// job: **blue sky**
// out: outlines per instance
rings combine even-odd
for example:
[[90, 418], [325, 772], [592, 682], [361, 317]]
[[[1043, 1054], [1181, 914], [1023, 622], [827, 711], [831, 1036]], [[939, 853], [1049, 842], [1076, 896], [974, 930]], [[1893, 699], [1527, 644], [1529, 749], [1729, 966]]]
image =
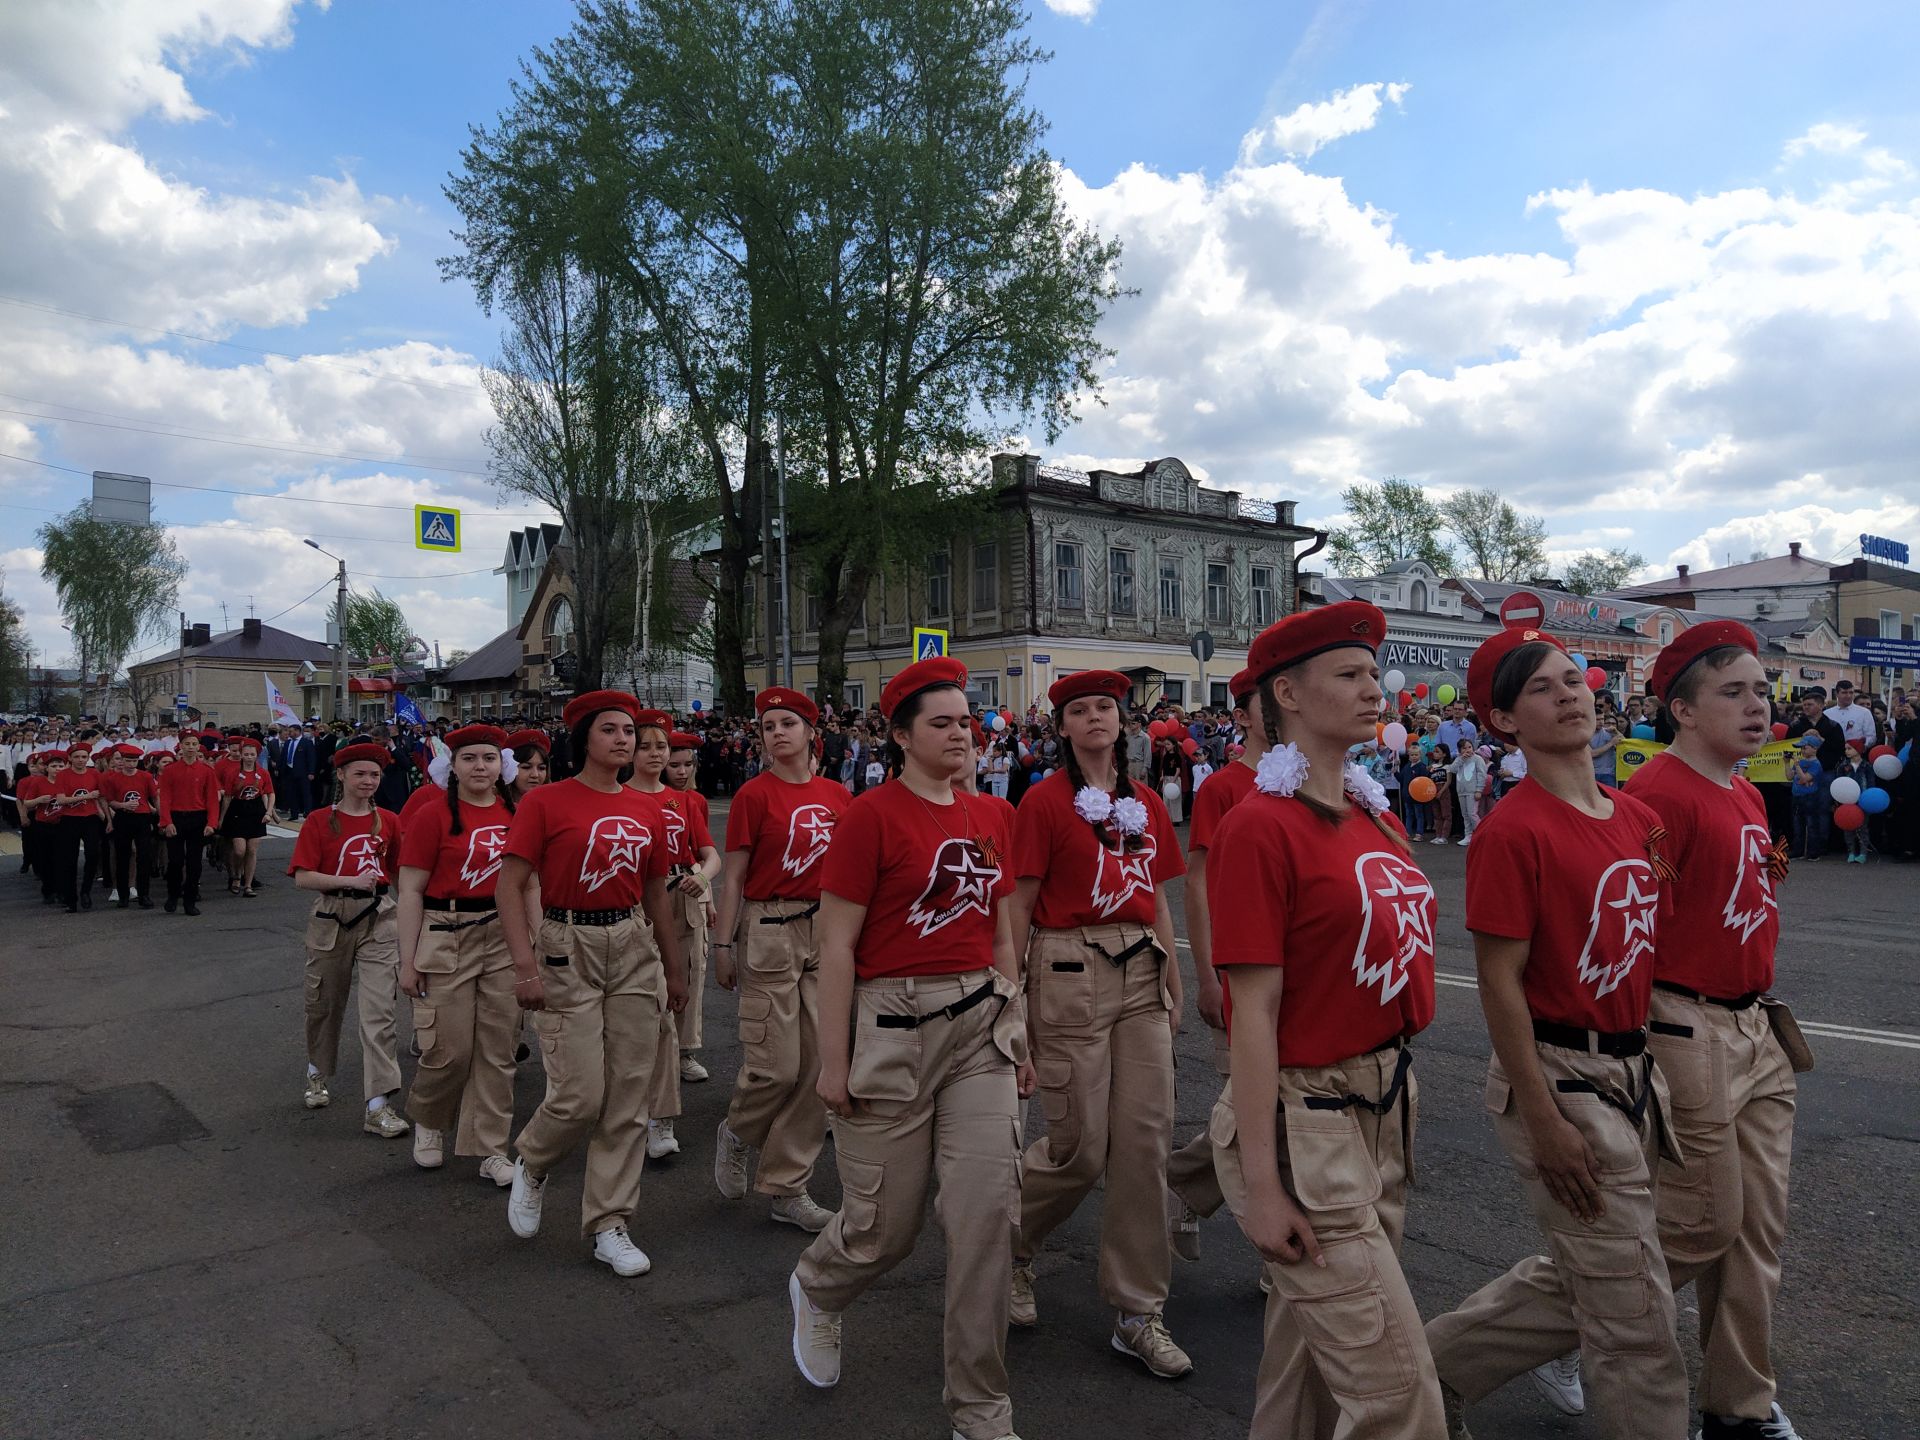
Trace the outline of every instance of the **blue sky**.
[[[1031, 30], [1056, 56], [1032, 87], [1081, 214], [1127, 244], [1125, 278], [1143, 291], [1110, 317], [1107, 401], [1049, 452], [1073, 464], [1177, 454], [1223, 485], [1300, 498], [1303, 517], [1333, 520], [1341, 484], [1395, 471], [1448, 487], [1491, 483], [1547, 517], [1557, 555], [1617, 542], [1643, 552], [1652, 570], [1804, 541], [1833, 553], [1862, 526], [1920, 539], [1920, 488], [1909, 466], [1920, 423], [1904, 377], [1920, 354], [1920, 129], [1911, 77], [1920, 10], [1862, 3], [1824, 14], [1785, 4], [1321, 4], [1058, 0], [1036, 7]], [[480, 477], [485, 419], [474, 368], [495, 353], [497, 326], [436, 272], [453, 218], [439, 191], [471, 124], [497, 113], [520, 58], [570, 23], [569, 4], [259, 0], [255, 8], [193, 0], [17, 0], [0, 15], [0, 223], [20, 242], [0, 254], [0, 296], [118, 323], [0, 303], [0, 409], [0, 450], [60, 466], [119, 469], [252, 493], [159, 492], [190, 561], [193, 618], [288, 611], [281, 623], [316, 631], [328, 563], [298, 545], [305, 533], [345, 537], [358, 575], [400, 594], [428, 638], [472, 648], [505, 624], [488, 568], [525, 504], [499, 501]], [[0, 460], [0, 566], [48, 655], [63, 641], [29, 532], [85, 493], [83, 476]], [[433, 456], [441, 472], [152, 437], [46, 420], [50, 405], [341, 454]], [[454, 563], [394, 543], [404, 514], [360, 507], [452, 496], [470, 508], [469, 550]], [[295, 364], [159, 336], [155, 326], [307, 358]]]

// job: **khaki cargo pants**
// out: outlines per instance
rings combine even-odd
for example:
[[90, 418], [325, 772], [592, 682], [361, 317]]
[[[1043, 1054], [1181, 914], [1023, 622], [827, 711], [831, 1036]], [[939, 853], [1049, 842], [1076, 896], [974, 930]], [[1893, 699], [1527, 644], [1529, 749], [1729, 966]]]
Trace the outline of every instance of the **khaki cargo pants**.
[[[1204, 1218], [1216, 1214], [1225, 1201], [1215, 1162], [1211, 1126], [1203, 1128], [1189, 1143], [1173, 1151], [1167, 1167], [1167, 1184], [1195, 1214]], [[1215, 1069], [1223, 1079], [1231, 1075], [1231, 1063], [1227, 1031], [1214, 1029], [1210, 1031], [1212, 1037]]]
[[1797, 1089], [1794, 1068], [1771, 1023], [1783, 1008], [1766, 1001], [1740, 1011], [1655, 989], [1649, 1040], [1670, 1090], [1672, 1125], [1685, 1162], [1661, 1161], [1658, 1188], [1659, 1232], [1674, 1289], [1696, 1284], [1703, 1363], [1697, 1403], [1702, 1412], [1762, 1420], [1770, 1414], [1776, 1388], [1771, 1359], [1772, 1310], [1780, 1282]]
[[[1541, 1363], [1580, 1348], [1589, 1411], [1598, 1433], [1612, 1440], [1687, 1440], [1689, 1429], [1688, 1379], [1675, 1330], [1675, 1304], [1656, 1224], [1653, 1166], [1659, 1153], [1671, 1150], [1664, 1107], [1664, 1080], [1640, 1058], [1615, 1059], [1542, 1044], [1535, 1047], [1548, 1085], [1563, 1115], [1583, 1133], [1597, 1160], [1606, 1214], [1588, 1225], [1555, 1201], [1533, 1167], [1529, 1135], [1498, 1059], [1491, 1060], [1484, 1098], [1500, 1140], [1513, 1160], [1551, 1254], [1529, 1257], [1426, 1327], [1440, 1377], [1470, 1404]], [[1650, 1084], [1638, 1122], [1618, 1107], [1635, 1107]], [[1610, 1096], [1564, 1089], [1568, 1084], [1592, 1087]]]
[[513, 965], [497, 915], [425, 910], [415, 965], [426, 986], [426, 997], [412, 999], [413, 1025], [421, 1056], [406, 1111], [418, 1125], [444, 1132], [458, 1124], [457, 1155], [506, 1156], [513, 1113], [514, 1057], [521, 1015], [515, 998]]
[[627, 1223], [636, 1206], [644, 1160], [649, 1083], [666, 1005], [666, 981], [651, 927], [639, 914], [610, 926], [575, 925], [544, 919], [537, 940], [547, 1008], [533, 1015], [548, 1083], [541, 1105], [517, 1138], [516, 1148], [530, 1170], [546, 1175], [585, 1138], [588, 1148], [582, 1204], [582, 1234], [588, 1236]]
[[652, 1073], [649, 1117], [655, 1120], [671, 1120], [682, 1114], [679, 1061], [682, 1054], [701, 1048], [701, 1011], [706, 962], [708, 902], [677, 889], [669, 895], [669, 907], [675, 918], [680, 953], [687, 968], [687, 1001], [681, 1012], [663, 1011], [662, 1030]]
[[356, 973], [365, 1099], [398, 1094], [402, 1086], [396, 1031], [399, 967], [394, 899], [389, 895], [375, 900], [372, 895], [322, 895], [316, 900], [306, 929], [305, 1022], [308, 1061], [322, 1076], [332, 1077], [337, 1065], [340, 1036], [348, 998]]
[[[958, 975], [858, 981], [855, 989], [849, 1094], [861, 1104], [855, 1114], [834, 1120], [835, 1151], [843, 1192], [840, 1209], [802, 1256], [796, 1270], [803, 1291], [820, 1310], [843, 1312], [880, 1277], [911, 1254], [924, 1219], [929, 1181], [939, 1181], [934, 1209], [946, 1239], [943, 1395], [954, 1429], [968, 1440], [999, 1440], [1013, 1431], [1005, 1361], [1014, 1231], [1020, 1208], [1020, 1150], [1015, 1069], [1027, 1050], [1022, 1009], [1015, 986], [993, 969]], [[993, 992], [956, 1015], [913, 1021], [959, 1003], [987, 985]]]
[[[1281, 1183], [1312, 1225], [1326, 1263], [1267, 1264], [1272, 1290], [1265, 1310], [1265, 1339], [1257, 1386], [1251, 1440], [1298, 1440], [1337, 1434], [1343, 1440], [1445, 1440], [1444, 1414], [1433, 1362], [1400, 1261], [1417, 1113], [1417, 1081], [1409, 1069], [1399, 1099], [1383, 1115], [1357, 1103], [1338, 1109], [1308, 1108], [1307, 1097], [1331, 1103], [1356, 1096], [1378, 1105], [1391, 1092], [1403, 1051], [1388, 1050], [1353, 1058], [1338, 1066], [1281, 1070], [1276, 1142]], [[1248, 1198], [1231, 1087], [1215, 1107], [1210, 1132], [1220, 1185], [1236, 1218], [1245, 1213]]]
[[804, 1194], [826, 1136], [826, 1110], [815, 1089], [819, 1073], [816, 915], [780, 922], [809, 908], [803, 902], [747, 901], [737, 926], [738, 1025], [743, 1055], [726, 1121], [735, 1136], [760, 1151], [753, 1189], [767, 1196], [782, 1197]]
[[1161, 1315], [1171, 1286], [1171, 1254], [1167, 1239], [1166, 1185], [1174, 1101], [1174, 1068], [1165, 958], [1151, 942], [1118, 967], [1110, 958], [1152, 934], [1140, 924], [1036, 931], [1029, 947], [1026, 970], [1038, 1091], [1047, 1123], [1047, 1134], [1028, 1147], [1023, 1164], [1020, 1230], [1013, 1255], [1025, 1264], [1105, 1176], [1097, 1286], [1106, 1304], [1127, 1315]]

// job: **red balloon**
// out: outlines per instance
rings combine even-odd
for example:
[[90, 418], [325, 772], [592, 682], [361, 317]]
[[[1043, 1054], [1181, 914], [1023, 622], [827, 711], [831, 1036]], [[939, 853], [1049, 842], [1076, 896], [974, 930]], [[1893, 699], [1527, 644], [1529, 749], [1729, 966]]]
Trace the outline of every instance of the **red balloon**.
[[1840, 830], [1851, 831], [1861, 828], [1866, 822], [1866, 812], [1857, 804], [1846, 804], [1836, 808], [1834, 812], [1834, 823]]
[[1198, 751], [1198, 743], [1189, 737], [1182, 743], [1181, 748], [1184, 754], [1190, 757], [1197, 755]]
[[1777, 722], [1771, 726], [1771, 732], [1773, 739], [1778, 740], [1788, 738], [1788, 727], [1785, 723]]
[[1882, 744], [1871, 747], [1866, 758], [1871, 761], [1887, 755], [1898, 755], [1891, 745]]
[[1586, 682], [1591, 690], [1600, 690], [1606, 686], [1608, 678], [1605, 671], [1599, 667], [1593, 666], [1586, 671]]
[[1400, 705], [1403, 709], [1410, 706], [1415, 698], [1412, 692], [1404, 689], [1399, 692], [1398, 699]]
[[1414, 688], [1413, 693], [1415, 697], [1424, 699], [1429, 695], [1429, 686], [1423, 682], [1418, 684]]

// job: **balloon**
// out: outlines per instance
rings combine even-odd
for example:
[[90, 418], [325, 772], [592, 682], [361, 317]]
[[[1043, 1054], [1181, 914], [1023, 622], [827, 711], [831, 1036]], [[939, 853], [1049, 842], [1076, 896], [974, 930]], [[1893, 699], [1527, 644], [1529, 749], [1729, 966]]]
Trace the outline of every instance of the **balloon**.
[[1396, 722], [1385, 726], [1381, 738], [1388, 748], [1396, 753], [1404, 750], [1409, 736], [1405, 726]]
[[1843, 807], [1852, 805], [1860, 798], [1861, 790], [1856, 780], [1842, 775], [1833, 780], [1830, 786], [1830, 796], [1839, 805]]
[[1383, 687], [1390, 692], [1396, 692], [1404, 689], [1406, 677], [1403, 672], [1399, 670], [1389, 670], [1383, 678]]
[[1494, 757], [1494, 753], [1493, 748], [1489, 745], [1483, 745], [1478, 748], [1477, 752], [1481, 758], [1491, 761]]
[[1638, 740], [1654, 740], [1656, 733], [1654, 726], [1643, 723], [1632, 725], [1630, 732], [1631, 738]]
[[1782, 740], [1788, 737], [1788, 726], [1781, 722], [1777, 722], [1771, 726], [1771, 733], [1774, 740]]
[[1436, 697], [1442, 705], [1451, 704], [1458, 698], [1458, 690], [1453, 684], [1442, 684], [1436, 693]]
[[1415, 698], [1412, 692], [1403, 688], [1399, 691], [1398, 698], [1400, 705], [1403, 709], [1407, 708], [1411, 706]]
[[1896, 753], [1890, 745], [1882, 744], [1872, 747], [1868, 752], [1866, 758], [1870, 761], [1876, 761], [1884, 755], [1892, 755]]
[[1376, 722], [1376, 744], [1381, 744], [1385, 742], [1385, 737], [1387, 726], [1383, 723]]
[[1029, 779], [1031, 784], [1037, 785], [1041, 783], [1043, 778], [1042, 773], [1036, 770], [1030, 773]]
[[995, 714], [992, 718], [992, 723], [991, 727], [996, 733], [1005, 731], [1008, 724], [1007, 717], [1003, 714]]
[[1576, 668], [1584, 672], [1589, 669], [1589, 664], [1585, 655], [1575, 651], [1570, 657], [1573, 664]]
[[1607, 685], [1608, 679], [1606, 672], [1598, 667], [1588, 667], [1585, 672], [1587, 685], [1592, 690], [1598, 691]]
[[1834, 812], [1834, 824], [1843, 831], [1850, 831], [1858, 829], [1865, 823], [1866, 815], [1860, 804], [1841, 804]]
[[1416, 698], [1425, 698], [1430, 694], [1429, 686], [1423, 682], [1413, 686], [1413, 693]]
[[1892, 780], [1898, 777], [1904, 770], [1903, 762], [1896, 753], [1886, 753], [1873, 761], [1873, 769], [1876, 776], [1883, 780]]
[[1181, 751], [1190, 758], [1196, 756], [1199, 748], [1197, 742], [1190, 738], [1188, 738], [1181, 743]]
[[1885, 790], [1874, 788], [1863, 792], [1858, 803], [1860, 809], [1868, 815], [1879, 814], [1887, 810], [1890, 802], [1890, 797]]
[[1413, 779], [1409, 786], [1409, 793], [1416, 802], [1423, 803], [1430, 802], [1437, 793], [1437, 787], [1431, 779], [1423, 775]]

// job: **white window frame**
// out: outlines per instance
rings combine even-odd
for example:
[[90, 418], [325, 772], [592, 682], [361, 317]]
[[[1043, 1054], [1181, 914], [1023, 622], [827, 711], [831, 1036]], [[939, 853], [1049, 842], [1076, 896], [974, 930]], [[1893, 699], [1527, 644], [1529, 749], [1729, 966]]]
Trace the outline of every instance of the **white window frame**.
[[[1084, 546], [1076, 541], [1055, 540], [1054, 545], [1055, 602], [1059, 609], [1085, 612], [1085, 575]], [[1072, 588], [1078, 593], [1069, 599], [1064, 579], [1069, 570], [1074, 578]], [[1063, 554], [1069, 551], [1073, 554], [1071, 564], [1063, 563]]]
[[1182, 677], [1166, 677], [1163, 686], [1163, 699], [1170, 704], [1184, 707], [1186, 703], [1186, 680]]
[[[974, 544], [972, 551], [971, 607], [974, 614], [989, 614], [998, 610], [1000, 585], [999, 564], [999, 546], [997, 541], [985, 541]], [[988, 595], [982, 604], [981, 582], [984, 575], [987, 581]], [[983, 556], [987, 563], [982, 565]]]
[[[1136, 617], [1138, 612], [1137, 553], [1133, 548], [1122, 546], [1110, 546], [1108, 557], [1108, 606], [1110, 614], [1130, 618]], [[1122, 579], [1126, 581], [1127, 592], [1125, 605], [1121, 605], [1116, 589], [1117, 584]], [[1125, 556], [1124, 570], [1117, 562]]]
[[1183, 601], [1180, 557], [1174, 556], [1160, 556], [1157, 561], [1156, 571], [1157, 583], [1158, 615], [1163, 619], [1182, 619]]
[[[1277, 603], [1273, 579], [1273, 567], [1269, 565], [1250, 566], [1250, 579], [1249, 592], [1252, 626], [1262, 631], [1277, 620]], [[1265, 583], [1259, 583], [1257, 577], [1266, 576]]]
[[927, 612], [929, 618], [949, 619], [952, 615], [952, 571], [950, 551], [934, 551], [929, 554], [927, 565], [926, 586]]
[[[1229, 625], [1231, 617], [1231, 564], [1225, 561], [1204, 561], [1204, 575], [1205, 581], [1204, 608], [1207, 624]], [[1216, 570], [1220, 576], [1220, 583], [1215, 585], [1214, 578]], [[1217, 595], [1219, 603], [1216, 607], [1215, 600]]]

